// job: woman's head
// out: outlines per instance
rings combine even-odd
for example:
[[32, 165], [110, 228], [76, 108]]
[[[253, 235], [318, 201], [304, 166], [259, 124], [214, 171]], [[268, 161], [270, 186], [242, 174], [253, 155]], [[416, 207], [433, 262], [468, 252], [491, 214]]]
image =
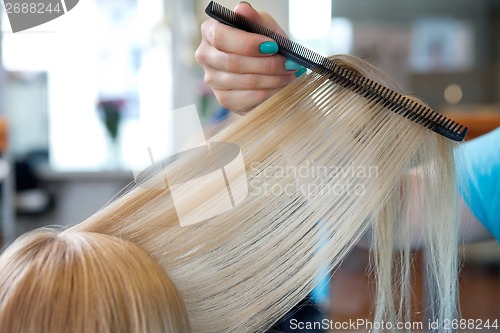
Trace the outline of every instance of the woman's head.
[[89, 232], [64, 232], [60, 233], [50, 229], [41, 229], [27, 234], [20, 238], [5, 251], [0, 258], [0, 332], [45, 332], [49, 333], [84, 332], [106, 333], [117, 332], [189, 332], [189, 325], [184, 305], [175, 287], [166, 274], [153, 258], [132, 242], [107, 235]]

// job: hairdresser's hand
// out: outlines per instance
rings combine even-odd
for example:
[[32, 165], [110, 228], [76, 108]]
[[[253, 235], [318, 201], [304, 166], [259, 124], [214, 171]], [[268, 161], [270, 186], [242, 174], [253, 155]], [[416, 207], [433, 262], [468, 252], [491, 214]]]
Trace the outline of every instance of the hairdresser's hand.
[[[220, 104], [232, 111], [239, 113], [244, 113], [267, 99], [306, 71], [305, 68], [277, 54], [278, 48], [276, 43], [270, 38], [257, 34], [250, 33], [224, 25], [210, 18], [201, 25], [202, 40], [195, 54], [196, 60], [203, 66], [205, 73], [205, 81], [213, 91]], [[286, 34], [269, 14], [255, 11], [248, 3], [241, 2], [234, 11], [286, 37]]]

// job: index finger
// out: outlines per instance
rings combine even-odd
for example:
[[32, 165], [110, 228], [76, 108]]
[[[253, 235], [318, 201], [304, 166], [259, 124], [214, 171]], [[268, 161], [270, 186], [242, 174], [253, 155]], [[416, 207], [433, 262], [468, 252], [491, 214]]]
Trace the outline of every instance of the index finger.
[[271, 30], [272, 31], [277, 33], [287, 38], [287, 34], [285, 32], [276, 21], [269, 13], [265, 12], [259, 12], [252, 7], [247, 1], [242, 1], [235, 7], [234, 12], [246, 18]]
[[202, 24], [202, 33], [203, 37], [207, 42], [220, 51], [228, 53], [233, 53], [246, 56], [267, 56], [275, 54], [278, 50], [278, 45], [269, 37], [258, 34], [248, 32], [225, 25], [212, 19], [209, 19]]

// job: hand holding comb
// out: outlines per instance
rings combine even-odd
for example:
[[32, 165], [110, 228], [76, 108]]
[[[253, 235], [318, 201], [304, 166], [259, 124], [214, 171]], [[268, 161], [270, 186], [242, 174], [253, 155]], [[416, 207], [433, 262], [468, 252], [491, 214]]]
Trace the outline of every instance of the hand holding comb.
[[407, 118], [449, 139], [456, 141], [463, 141], [467, 133], [468, 128], [436, 112], [427, 106], [417, 102], [363, 76], [354, 71], [331, 60], [265, 27], [254, 22], [211, 0], [205, 11], [209, 16], [226, 25], [246, 31], [263, 35], [272, 38], [278, 45], [278, 53], [313, 71], [322, 75], [346, 88]]

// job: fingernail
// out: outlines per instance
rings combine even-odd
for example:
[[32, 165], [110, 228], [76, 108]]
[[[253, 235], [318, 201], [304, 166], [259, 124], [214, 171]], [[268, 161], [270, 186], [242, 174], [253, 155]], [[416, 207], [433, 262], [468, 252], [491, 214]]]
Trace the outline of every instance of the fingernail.
[[241, 1], [237, 4], [241, 4], [244, 3], [248, 5], [253, 8], [251, 4], [249, 2], [245, 1]]
[[296, 73], [295, 71], [295, 76], [298, 77], [302, 76], [303, 74], [307, 72], [307, 68], [302, 66], [301, 67]]
[[260, 43], [259, 49], [260, 53], [265, 54], [274, 54], [278, 52], [278, 47], [277, 43], [272, 41], [268, 41], [261, 44]]
[[301, 66], [292, 60], [288, 59], [286, 59], [285, 64], [285, 69], [288, 70], [296, 70], [300, 68]]

